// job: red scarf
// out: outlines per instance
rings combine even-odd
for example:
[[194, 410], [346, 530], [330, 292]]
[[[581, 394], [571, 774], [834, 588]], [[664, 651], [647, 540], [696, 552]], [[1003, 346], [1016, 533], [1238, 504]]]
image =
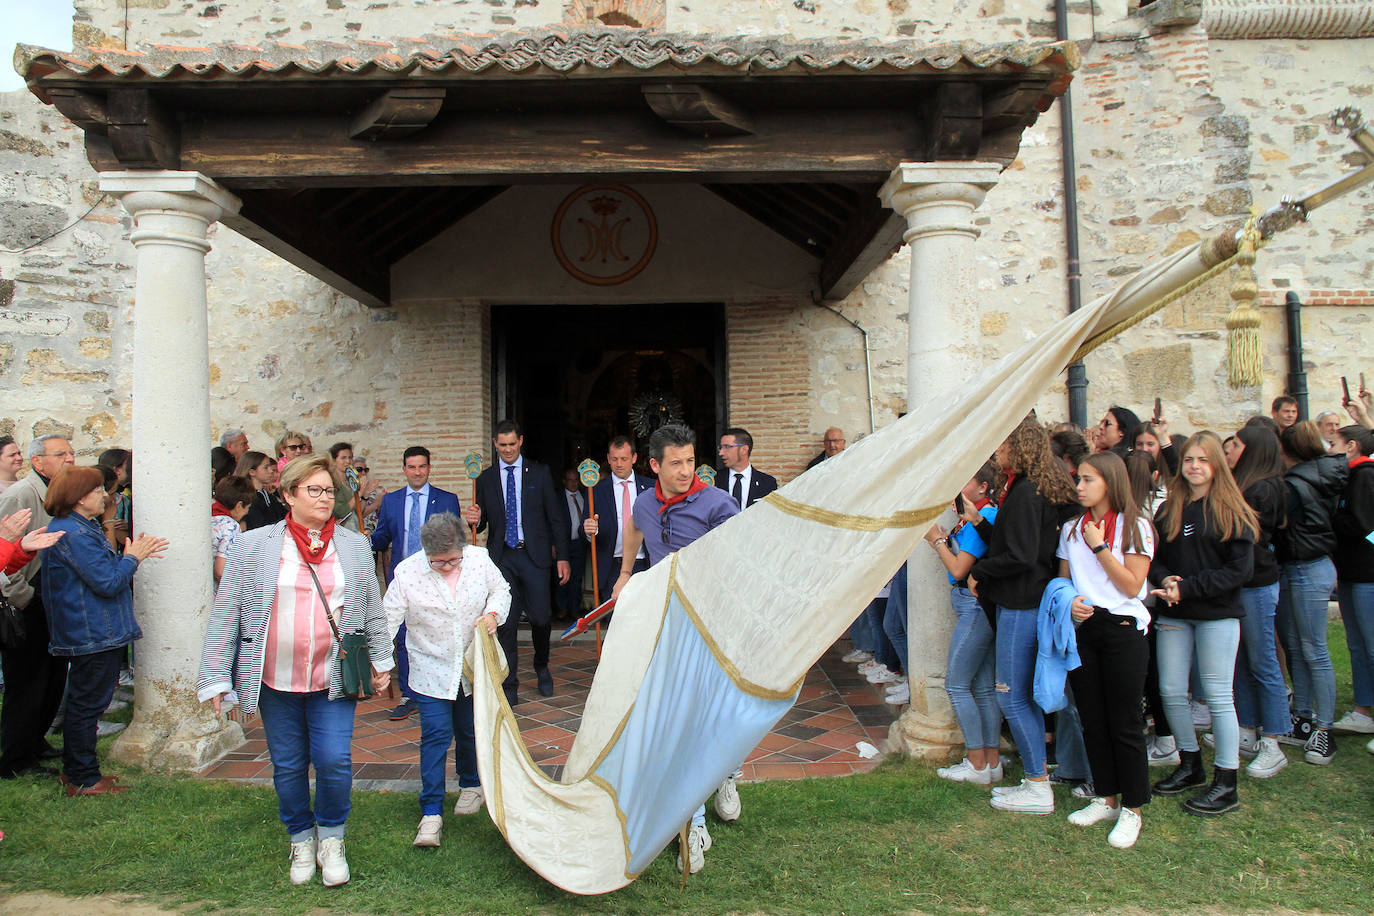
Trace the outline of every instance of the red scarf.
[[686, 492], [670, 498], [664, 496], [660, 480], [655, 482], [655, 496], [660, 503], [658, 513], [662, 514], [666, 509], [684, 500], [689, 496], [702, 490], [707, 489], [708, 485], [700, 478], [693, 474], [692, 483]]
[[1349, 460], [1349, 466], [1351, 470], [1365, 463], [1374, 463], [1374, 457], [1366, 456], [1361, 456], [1357, 458]]
[[232, 512], [217, 500], [212, 500], [211, 514], [212, 518], [217, 517], [232, 517]]
[[1003, 468], [1002, 470], [1005, 476], [1005, 483], [1002, 492], [1004, 495], [1009, 493], [1013, 482], [1018, 477], [1017, 473], [1009, 469]]
[[[1108, 511], [1103, 518], [1105, 522], [1104, 541], [1110, 551], [1114, 542], [1115, 532], [1118, 515], [1116, 511]], [[1087, 512], [1082, 516], [1079, 526], [1079, 533], [1082, 538], [1087, 525], [1092, 521], [1092, 512]]]
[[335, 527], [335, 519], [331, 517], [320, 530], [311, 532], [288, 515], [285, 520], [287, 529], [293, 538], [303, 559], [313, 565], [319, 565], [332, 539]]

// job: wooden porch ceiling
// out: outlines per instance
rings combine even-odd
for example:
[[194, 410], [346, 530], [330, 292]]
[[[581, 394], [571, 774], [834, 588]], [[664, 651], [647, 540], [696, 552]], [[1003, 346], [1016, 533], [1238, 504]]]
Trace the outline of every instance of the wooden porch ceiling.
[[1065, 89], [1077, 59], [1072, 45], [919, 48], [905, 44], [783, 43], [760, 39], [710, 41], [621, 30], [605, 34], [525, 33], [472, 46], [434, 40], [388, 49], [371, 42], [351, 46], [185, 49], [65, 54], [21, 46], [16, 56], [33, 92], [85, 131], [87, 156], [98, 170], [181, 169], [201, 171], [241, 197], [244, 207], [225, 223], [368, 305], [389, 305], [391, 265], [515, 184], [599, 182], [699, 184], [814, 256], [819, 264], [816, 288], [825, 298], [841, 298], [900, 244], [904, 222], [880, 204], [875, 192], [902, 161], [975, 160], [1011, 163], [1023, 130]]

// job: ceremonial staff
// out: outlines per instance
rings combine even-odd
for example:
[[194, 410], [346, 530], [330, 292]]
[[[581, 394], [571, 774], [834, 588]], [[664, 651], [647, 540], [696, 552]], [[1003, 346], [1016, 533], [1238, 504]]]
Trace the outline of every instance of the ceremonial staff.
[[[593, 488], [600, 481], [600, 466], [589, 457], [577, 466], [580, 482], [587, 488], [588, 498], [588, 516], [596, 519]], [[594, 607], [600, 606], [596, 537], [589, 539], [593, 582]], [[601, 625], [599, 619], [595, 623], [596, 644], [598, 661], [601, 655]]]
[[[470, 452], [463, 460], [466, 476], [472, 481], [472, 494], [471, 505], [477, 505], [477, 480], [482, 470], [482, 457], [476, 452]], [[472, 524], [471, 529], [474, 542], [476, 537], [476, 526]]]

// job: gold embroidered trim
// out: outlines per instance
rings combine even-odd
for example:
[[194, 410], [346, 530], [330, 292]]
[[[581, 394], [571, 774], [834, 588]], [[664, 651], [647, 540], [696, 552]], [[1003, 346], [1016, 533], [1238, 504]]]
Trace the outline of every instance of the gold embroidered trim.
[[764, 498], [764, 502], [783, 512], [792, 516], [838, 528], [859, 531], [876, 532], [892, 528], [909, 528], [918, 527], [933, 521], [945, 510], [944, 506], [899, 512], [885, 517], [866, 516], [842, 513], [800, 503], [782, 496], [776, 491]]

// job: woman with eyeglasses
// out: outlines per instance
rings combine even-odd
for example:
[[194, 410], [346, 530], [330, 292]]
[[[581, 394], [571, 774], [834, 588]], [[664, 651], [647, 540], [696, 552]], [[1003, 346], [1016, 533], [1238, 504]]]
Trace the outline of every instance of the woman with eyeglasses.
[[484, 548], [466, 545], [466, 526], [456, 515], [445, 511], [428, 518], [420, 529], [421, 550], [398, 563], [384, 602], [389, 632], [395, 637], [403, 622], [406, 627], [406, 647], [409, 654], [409, 680], [421, 718], [421, 816], [414, 847], [438, 847], [441, 839], [447, 751], [456, 741], [455, 758], [460, 790], [453, 814], [468, 815], [479, 811], [485, 798], [478, 778], [471, 683], [463, 676], [464, 657], [476, 627], [484, 627], [491, 636], [507, 618], [511, 602], [510, 587]]
[[[352, 783], [351, 746], [356, 701], [344, 695], [339, 658], [339, 633], [366, 632], [374, 690], [384, 690], [390, 679], [392, 652], [368, 538], [335, 525], [332, 512], [337, 485], [328, 455], [293, 459], [282, 472], [280, 489], [291, 510], [283, 521], [242, 534], [230, 549], [206, 633], [198, 683], [199, 699], [211, 701], [216, 711], [238, 702], [246, 714], [261, 713], [281, 816], [290, 837], [290, 882], [299, 885], [310, 881], [319, 865], [325, 886], [338, 886], [351, 879], [343, 845]], [[311, 805], [309, 770], [315, 767], [315, 799]]]
[[288, 431], [275, 443], [278, 471], [284, 470], [285, 464], [291, 460], [309, 454], [313, 451], [307, 438], [303, 433]]

